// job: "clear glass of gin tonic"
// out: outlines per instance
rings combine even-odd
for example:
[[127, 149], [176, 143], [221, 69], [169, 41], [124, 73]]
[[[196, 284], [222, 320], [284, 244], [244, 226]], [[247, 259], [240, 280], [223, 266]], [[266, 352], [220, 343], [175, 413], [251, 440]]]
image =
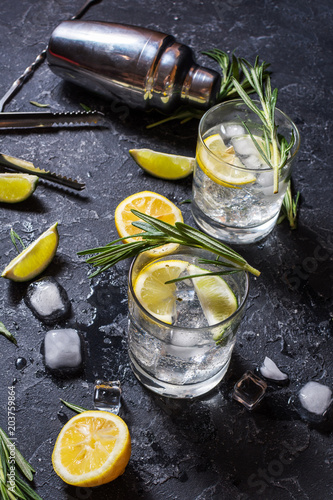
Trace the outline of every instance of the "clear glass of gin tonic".
[[[181, 246], [171, 254], [157, 259], [150, 259], [142, 254], [133, 261], [129, 275], [128, 302], [129, 310], [128, 348], [132, 368], [136, 376], [146, 387], [159, 394], [173, 398], [192, 398], [206, 393], [215, 387], [224, 376], [229, 365], [238, 327], [243, 316], [249, 287], [249, 280], [246, 272], [241, 271], [221, 276], [210, 276], [209, 272], [218, 270], [212, 263], [203, 263], [201, 259], [216, 260], [216, 255], [206, 251]], [[184, 278], [184, 280], [166, 284], [168, 280]]]
[[223, 241], [235, 244], [247, 244], [260, 240], [270, 233], [276, 223], [291, 174], [292, 163], [299, 149], [300, 140], [296, 125], [281, 111], [275, 108], [275, 122], [277, 126], [278, 137], [283, 136], [289, 142], [293, 133], [295, 141], [289, 153], [286, 164], [279, 170], [278, 191], [274, 193], [274, 179], [273, 170], [262, 157], [249, 132], [251, 133], [258, 145], [262, 145], [264, 140], [262, 123], [257, 115], [245, 105], [241, 99], [219, 104], [208, 110], [201, 120], [199, 126], [196, 159], [193, 181], [193, 193], [192, 212], [197, 225], [207, 233]]

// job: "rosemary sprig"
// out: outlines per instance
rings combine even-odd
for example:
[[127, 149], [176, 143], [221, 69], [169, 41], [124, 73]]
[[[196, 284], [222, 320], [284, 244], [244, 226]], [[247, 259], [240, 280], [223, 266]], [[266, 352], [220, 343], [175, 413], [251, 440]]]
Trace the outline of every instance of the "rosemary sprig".
[[278, 193], [279, 175], [279, 171], [286, 163], [288, 159], [289, 153], [295, 141], [293, 132], [289, 143], [284, 137], [278, 134], [277, 127], [275, 123], [275, 110], [278, 92], [276, 87], [272, 92], [269, 74], [264, 79], [265, 67], [265, 62], [259, 64], [259, 60], [257, 56], [254, 66], [244, 59], [240, 59], [242, 70], [246, 76], [249, 83], [258, 96], [261, 106], [261, 110], [257, 105], [244, 90], [235, 77], [232, 77], [233, 84], [239, 95], [247, 106], [259, 117], [263, 125], [263, 131], [264, 139], [263, 144], [259, 144], [244, 121], [243, 124], [247, 130], [260, 154], [265, 161], [274, 171], [274, 193]]
[[[33, 488], [20, 477], [19, 470], [29, 481], [33, 481], [33, 474], [35, 471], [32, 466], [28, 463], [20, 452], [12, 442], [4, 431], [0, 427], [0, 486], [1, 498], [10, 500], [19, 498], [23, 500], [43, 500], [33, 489]], [[13, 457], [15, 460], [15, 472], [14, 470], [15, 479], [11, 479], [12, 475], [12, 463]]]
[[[93, 277], [124, 259], [135, 256], [145, 251], [153, 249], [169, 243], [174, 243], [194, 248], [198, 248], [207, 250], [226, 260], [227, 266], [221, 261], [217, 261], [217, 265], [225, 265], [232, 270], [245, 270], [259, 277], [260, 272], [249, 264], [243, 257], [229, 247], [217, 240], [192, 227], [181, 222], [177, 222], [174, 226], [158, 219], [135, 210], [131, 212], [141, 220], [131, 223], [143, 231], [141, 233], [117, 239], [102, 247], [80, 251], [77, 255], [94, 255], [85, 260], [97, 268], [89, 277]], [[117, 244], [126, 239], [139, 237], [143, 238], [139, 241], [135, 241], [122, 244]], [[216, 271], [217, 274], [222, 271]]]
[[[217, 96], [216, 103], [237, 98], [239, 94], [233, 83], [233, 79], [236, 79], [243, 90], [247, 93], [253, 93], [254, 90], [249, 81], [247, 76], [242, 69], [242, 59], [238, 58], [232, 53], [231, 57], [226, 53], [219, 49], [215, 48], [201, 53], [206, 55], [218, 63], [220, 67], [221, 75], [221, 82], [219, 91]], [[179, 120], [181, 125], [194, 118], [199, 119], [203, 116], [204, 112], [197, 109], [181, 107], [172, 114], [172, 115], [150, 124], [145, 128], [149, 129], [161, 125], [174, 120]], [[269, 65], [270, 64], [263, 62], [263, 80], [270, 74], [266, 71]]]
[[[218, 103], [227, 100], [234, 99], [239, 96], [239, 92], [235, 87], [233, 83], [235, 79], [244, 92], [248, 94], [255, 91], [252, 86], [247, 74], [243, 69], [243, 63], [244, 59], [238, 58], [232, 53], [231, 60], [229, 55], [221, 50], [216, 48], [209, 51], [204, 51], [203, 54], [215, 60], [219, 64], [221, 72], [221, 84], [217, 100]], [[262, 63], [263, 71], [262, 75], [263, 79], [267, 78], [270, 74], [266, 71], [269, 66], [269, 64], [265, 62]]]
[[17, 341], [13, 334], [10, 332], [8, 330], [2, 322], [0, 322], [0, 334], [4, 336], [9, 340], [15, 344], [16, 345], [17, 345]]
[[288, 219], [290, 227], [292, 230], [297, 228], [297, 219], [298, 205], [300, 194], [300, 192], [295, 193], [297, 194], [293, 198], [291, 181], [289, 181], [286, 193], [284, 197], [279, 218], [278, 219], [277, 224], [279, 224], [286, 218]]

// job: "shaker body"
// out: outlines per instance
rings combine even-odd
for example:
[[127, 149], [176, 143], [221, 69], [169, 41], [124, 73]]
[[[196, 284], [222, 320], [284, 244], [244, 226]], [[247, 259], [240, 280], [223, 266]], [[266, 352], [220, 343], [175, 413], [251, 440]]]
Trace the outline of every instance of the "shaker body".
[[191, 49], [185, 45], [177, 43], [173, 36], [144, 28], [112, 23], [85, 21], [64, 21], [52, 33], [49, 43], [47, 57], [50, 68], [56, 75], [112, 100], [119, 99], [134, 108], [150, 109], [155, 108], [168, 114], [183, 103], [205, 109], [214, 103], [219, 83], [219, 75], [214, 71], [199, 66], [194, 63]]

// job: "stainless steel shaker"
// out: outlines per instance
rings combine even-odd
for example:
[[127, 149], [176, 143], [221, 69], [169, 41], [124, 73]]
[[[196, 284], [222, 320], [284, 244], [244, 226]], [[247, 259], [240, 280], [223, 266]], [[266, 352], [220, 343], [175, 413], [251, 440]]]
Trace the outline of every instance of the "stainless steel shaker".
[[138, 27], [112, 23], [85, 21], [64, 21], [52, 33], [48, 47], [47, 60], [52, 71], [63, 78], [112, 100], [119, 99], [134, 108], [150, 109], [154, 108], [169, 114], [182, 104], [204, 109], [214, 104], [221, 79], [217, 72], [198, 65], [194, 62], [192, 50], [185, 45], [177, 43], [174, 37], [160, 32]]

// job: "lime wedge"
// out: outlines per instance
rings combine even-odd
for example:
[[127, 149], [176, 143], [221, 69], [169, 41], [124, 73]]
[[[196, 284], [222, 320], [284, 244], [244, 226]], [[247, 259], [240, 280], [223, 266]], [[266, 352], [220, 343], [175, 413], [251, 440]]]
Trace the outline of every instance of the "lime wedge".
[[[204, 314], [210, 326], [215, 325], [229, 318], [237, 309], [238, 305], [238, 301], [236, 296], [224, 279], [219, 276], [203, 276], [201, 277], [192, 278], [193, 284]], [[206, 274], [208, 270], [206, 270], [194, 265], [189, 265], [187, 271], [189, 275]], [[220, 339], [223, 334], [223, 330], [213, 337], [215, 341]]]
[[2, 173], [0, 176], [0, 202], [9, 203], [17, 203], [25, 200], [35, 191], [38, 181], [39, 180], [37, 176], [28, 174]]
[[[204, 139], [205, 144], [209, 149], [217, 158], [216, 158], [207, 151], [204, 146], [199, 144], [196, 157], [199, 165], [203, 172], [216, 183], [227, 187], [240, 189], [244, 185], [255, 182], [256, 178], [251, 172], [247, 172], [244, 166], [236, 155], [233, 146], [227, 148], [220, 134], [214, 134]], [[241, 168], [233, 168], [233, 166]]]
[[37, 239], [33, 242], [11, 261], [1, 274], [2, 277], [18, 282], [27, 281], [37, 276], [49, 265], [55, 254], [58, 246], [59, 238], [57, 228], [57, 223], [55, 223]]
[[131, 149], [129, 152], [138, 165], [144, 170], [155, 177], [168, 180], [176, 180], [184, 178], [191, 174], [193, 170], [195, 162], [194, 158], [158, 152], [148, 149]]

